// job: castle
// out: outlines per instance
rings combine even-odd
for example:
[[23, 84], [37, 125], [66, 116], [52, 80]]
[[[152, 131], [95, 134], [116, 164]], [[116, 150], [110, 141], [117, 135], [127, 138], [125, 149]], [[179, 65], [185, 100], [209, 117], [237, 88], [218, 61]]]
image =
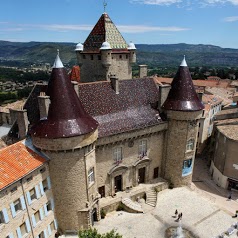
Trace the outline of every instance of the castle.
[[84, 43], [76, 46], [77, 59], [81, 68], [80, 74], [81, 81], [90, 83], [71, 83], [58, 54], [56, 58], [48, 85], [37, 85], [32, 92], [23, 109], [18, 112], [16, 121], [10, 134], [22, 139], [27, 135], [26, 139], [9, 146], [0, 151], [2, 168], [0, 188], [0, 231], [3, 237], [53, 237], [56, 230], [65, 233], [89, 227], [97, 220], [101, 219], [101, 209], [108, 211], [115, 209], [122, 200], [124, 194], [129, 192], [131, 200], [144, 196], [149, 188], [161, 189], [169, 184], [175, 187], [190, 185], [191, 181], [197, 140], [198, 124], [204, 107], [195, 91], [186, 61], [183, 59], [170, 88], [162, 85], [158, 87], [152, 78], [144, 77], [131, 79], [131, 65], [136, 59], [135, 45], [131, 42], [128, 46], [108, 15], [104, 13]]

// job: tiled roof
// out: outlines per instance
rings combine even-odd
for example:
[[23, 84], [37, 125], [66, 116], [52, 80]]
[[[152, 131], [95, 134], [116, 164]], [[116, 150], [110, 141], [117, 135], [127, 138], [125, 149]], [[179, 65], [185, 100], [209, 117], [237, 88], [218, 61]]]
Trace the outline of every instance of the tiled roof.
[[100, 18], [87, 38], [84, 43], [84, 52], [91, 51], [95, 51], [97, 52], [105, 41], [109, 43], [112, 49], [127, 49], [128, 46], [126, 42], [110, 18], [105, 12]]
[[102, 137], [124, 132], [162, 123], [162, 121], [158, 114], [159, 112], [155, 109], [157, 105], [159, 96], [158, 91], [153, 79], [143, 78], [137, 79], [123, 80], [119, 81], [119, 94], [116, 94], [112, 87], [110, 82], [102, 82], [79, 84], [79, 97], [86, 111], [99, 122], [99, 137]]
[[219, 131], [228, 138], [232, 140], [238, 141], [238, 132], [237, 134], [238, 128], [238, 118], [234, 118], [236, 119], [229, 119], [217, 121], [216, 126]]
[[42, 157], [32, 150], [26, 146], [24, 145], [22, 141], [19, 142], [14, 144], [0, 150], [0, 190], [13, 183], [13, 182], [18, 180], [37, 168], [47, 161], [46, 160], [46, 159]]

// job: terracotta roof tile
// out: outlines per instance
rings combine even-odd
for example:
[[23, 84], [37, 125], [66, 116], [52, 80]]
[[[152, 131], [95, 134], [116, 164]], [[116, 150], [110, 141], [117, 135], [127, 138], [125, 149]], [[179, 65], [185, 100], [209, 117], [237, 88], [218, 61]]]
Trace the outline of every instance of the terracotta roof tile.
[[18, 180], [37, 168], [46, 162], [46, 159], [42, 157], [32, 150], [31, 149], [24, 145], [22, 141], [19, 142], [0, 150], [0, 190], [13, 183], [13, 182]]

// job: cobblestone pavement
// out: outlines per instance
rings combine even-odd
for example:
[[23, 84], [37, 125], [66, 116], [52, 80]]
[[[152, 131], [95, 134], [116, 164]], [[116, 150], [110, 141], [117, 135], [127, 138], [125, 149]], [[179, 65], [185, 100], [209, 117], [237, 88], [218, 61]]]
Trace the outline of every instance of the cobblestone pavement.
[[[178, 224], [173, 216], [176, 209], [183, 214], [182, 223], [182, 227], [186, 228], [192, 231], [193, 233], [201, 238], [212, 238], [226, 231], [233, 223], [238, 222], [238, 218], [232, 218], [236, 210], [238, 210], [237, 193], [233, 191], [233, 196], [231, 201], [227, 200], [228, 192], [214, 184], [214, 183], [209, 174], [208, 168], [204, 159], [197, 159], [195, 164], [193, 184], [190, 188], [186, 187], [173, 189], [167, 189], [159, 193], [158, 194], [157, 204], [156, 208], [152, 208], [145, 204], [143, 204], [145, 212], [144, 214], [134, 214], [123, 212], [114, 212], [107, 214], [106, 218], [95, 224], [95, 227], [102, 233], [115, 229], [118, 232], [125, 238], [163, 238], [167, 228], [171, 226], [178, 226]], [[228, 237], [238, 237], [237, 231]]]

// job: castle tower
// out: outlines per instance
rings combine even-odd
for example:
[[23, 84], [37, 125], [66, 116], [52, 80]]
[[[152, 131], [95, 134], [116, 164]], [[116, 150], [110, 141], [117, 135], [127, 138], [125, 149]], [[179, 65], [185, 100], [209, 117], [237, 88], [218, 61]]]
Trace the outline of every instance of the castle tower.
[[107, 13], [103, 13], [91, 32], [85, 41], [83, 45], [81, 43], [77, 44], [76, 49], [75, 49], [79, 66], [81, 67], [81, 73], [80, 77], [82, 82], [100, 81], [105, 80], [109, 80], [111, 75], [115, 75], [119, 80], [128, 79], [132, 78], [132, 64], [136, 62], [136, 50], [135, 46], [132, 42], [128, 45], [114, 24], [109, 17]]
[[198, 128], [198, 121], [202, 115], [203, 105], [199, 99], [194, 87], [188, 66], [184, 58], [171, 85], [171, 88], [167, 98], [162, 107], [164, 109], [168, 119], [168, 127], [166, 144], [166, 153], [164, 167], [164, 177], [170, 181], [170, 183], [177, 187], [191, 184], [192, 178], [193, 167], [195, 156], [197, 138]]
[[99, 218], [97, 185], [95, 180], [96, 176], [95, 146], [94, 144], [97, 139], [98, 133], [98, 124], [84, 109], [69, 79], [65, 69], [58, 55], [57, 56], [52, 71], [50, 80], [48, 85], [47, 94], [50, 98], [50, 104], [47, 118], [42, 118], [37, 124], [33, 126], [30, 132], [34, 146], [43, 151], [49, 158], [49, 165], [52, 188], [55, 202], [55, 214], [57, 218], [59, 229], [65, 232], [69, 230], [77, 231], [81, 228], [88, 228], [91, 223], [91, 217]]

